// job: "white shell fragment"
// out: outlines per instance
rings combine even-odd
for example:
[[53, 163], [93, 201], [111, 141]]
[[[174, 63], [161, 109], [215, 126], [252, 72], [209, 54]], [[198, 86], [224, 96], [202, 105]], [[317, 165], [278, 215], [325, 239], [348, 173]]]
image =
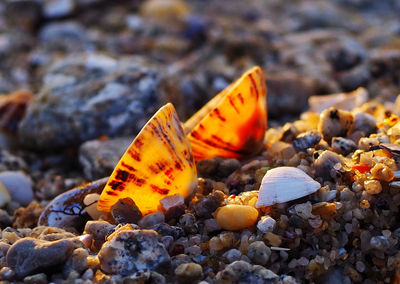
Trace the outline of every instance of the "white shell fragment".
[[277, 203], [282, 203], [300, 198], [313, 193], [320, 189], [321, 185], [301, 170], [294, 167], [279, 167], [270, 170], [266, 173], [262, 180], [256, 205], [257, 208], [273, 205]]

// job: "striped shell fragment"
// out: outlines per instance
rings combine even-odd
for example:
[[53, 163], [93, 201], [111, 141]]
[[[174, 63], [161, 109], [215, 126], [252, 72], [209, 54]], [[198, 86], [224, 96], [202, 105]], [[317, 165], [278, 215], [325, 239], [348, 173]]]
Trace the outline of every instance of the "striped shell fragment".
[[132, 199], [143, 215], [161, 210], [160, 201], [167, 196], [178, 194], [185, 198], [192, 195], [197, 186], [197, 175], [189, 141], [185, 135], [181, 123], [175, 110], [172, 104], [168, 103], [160, 109], [146, 124], [128, 148], [115, 168], [102, 193], [97, 206], [100, 211], [110, 212], [111, 208], [119, 199], [128, 198]]
[[267, 125], [267, 113], [266, 98], [267, 92], [264, 77], [261, 68], [256, 66], [245, 73], [237, 80], [217, 95], [187, 121], [184, 126], [190, 142], [195, 160], [197, 161], [214, 157], [235, 158], [241, 158], [256, 154], [262, 149], [264, 136]]

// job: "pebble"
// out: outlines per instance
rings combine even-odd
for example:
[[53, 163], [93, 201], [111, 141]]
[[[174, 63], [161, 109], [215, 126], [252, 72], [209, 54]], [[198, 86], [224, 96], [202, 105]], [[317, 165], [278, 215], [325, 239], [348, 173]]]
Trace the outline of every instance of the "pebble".
[[346, 137], [350, 130], [352, 129], [354, 120], [353, 114], [350, 112], [338, 109], [333, 107], [326, 109], [322, 112], [320, 116], [320, 120], [318, 126], [318, 130], [322, 133], [323, 137], [326, 142], [330, 143], [333, 137]]
[[203, 270], [202, 266], [196, 263], [183, 263], [185, 264], [181, 264], [174, 270], [175, 274], [178, 278], [178, 280], [182, 283], [191, 283], [203, 277]]
[[262, 216], [260, 220], [258, 221], [257, 225], [257, 229], [262, 232], [264, 233], [273, 231], [274, 228], [276, 223], [275, 219], [269, 216]]
[[293, 146], [299, 151], [304, 151], [308, 148], [312, 148], [316, 146], [320, 141], [322, 138], [322, 136], [320, 132], [313, 130], [314, 131], [310, 131], [303, 133], [299, 134], [294, 140], [293, 142]]
[[76, 248], [68, 259], [64, 267], [63, 272], [64, 276], [68, 276], [70, 272], [75, 271], [79, 273], [79, 274], [86, 270], [87, 266], [87, 257], [89, 256], [89, 252], [86, 249], [82, 248]]
[[307, 220], [308, 219], [312, 217], [313, 217], [312, 211], [313, 207], [311, 203], [312, 202], [308, 202], [304, 203], [298, 204], [294, 206], [294, 210], [297, 215], [303, 219]]
[[178, 207], [184, 205], [184, 199], [180, 194], [176, 194], [174, 195], [166, 196], [166, 197], [161, 200], [160, 199], [160, 204], [161, 204], [165, 212], [167, 212], [175, 207]]
[[204, 228], [206, 232], [213, 232], [221, 230], [221, 228], [218, 223], [216, 219], [212, 218], [208, 219], [207, 218], [204, 222]]
[[4, 186], [10, 194], [12, 200], [17, 202], [26, 207], [33, 199], [33, 195], [32, 182], [30, 178], [22, 172], [18, 171], [5, 171], [0, 173], [0, 181]]
[[217, 283], [274, 283], [278, 284], [280, 279], [278, 275], [267, 269], [259, 265], [252, 265], [247, 262], [240, 260], [242, 261], [236, 261], [232, 263], [227, 266], [222, 270], [218, 272], [215, 278], [216, 282]]
[[112, 234], [104, 244], [98, 254], [101, 268], [103, 271], [109, 274], [119, 274], [125, 276], [129, 275], [138, 271], [152, 270], [156, 270], [170, 263], [170, 257], [163, 244], [159, 242], [158, 235], [154, 230], [121, 230]]
[[370, 247], [371, 249], [375, 249], [380, 251], [384, 251], [388, 249], [389, 247], [389, 242], [387, 238], [388, 237], [382, 236], [375, 236], [370, 239]]
[[29, 276], [27, 276], [23, 279], [24, 283], [25, 284], [48, 284], [47, 275], [43, 273], [38, 273], [40, 274], [36, 274]]
[[264, 242], [260, 241], [257, 241], [252, 243], [248, 246], [247, 255], [255, 264], [264, 265], [267, 263], [271, 255], [271, 251], [269, 247], [266, 246]]
[[317, 158], [314, 162], [314, 166], [316, 173], [317, 176], [328, 180], [335, 179], [336, 177], [337, 172], [334, 167], [337, 165], [343, 166], [344, 162], [343, 157], [339, 155], [338, 154], [328, 150], [325, 150], [317, 156]]
[[382, 191], [382, 187], [380, 182], [377, 180], [366, 180], [368, 181], [364, 181], [364, 187], [368, 194], [372, 194], [373, 195], [378, 194]]
[[211, 194], [206, 197], [202, 198], [197, 202], [194, 205], [194, 210], [197, 216], [204, 218], [208, 218], [212, 217], [212, 213], [223, 204], [224, 199], [225, 195], [224, 196], [223, 192], [216, 190], [218, 191], [215, 191]]
[[72, 252], [74, 245], [71, 240], [46, 241], [32, 238], [23, 238], [12, 245], [8, 251], [6, 256], [7, 264], [15, 273], [18, 278], [23, 277], [34, 271], [44, 271], [49, 267], [64, 263]]
[[[119, 224], [123, 224], [130, 223], [137, 224], [142, 217], [142, 214], [139, 209], [131, 198], [127, 197], [125, 198], [119, 199], [111, 208], [111, 214], [115, 221]], [[149, 224], [144, 223], [147, 227], [147, 225], [151, 226]]]
[[351, 153], [357, 149], [357, 146], [355, 142], [350, 139], [348, 139], [341, 137], [333, 137], [332, 140], [332, 147], [335, 152], [341, 154], [345, 156]]
[[227, 205], [219, 208], [215, 213], [216, 219], [218, 223], [222, 229], [235, 231], [236, 230], [240, 230], [254, 226], [255, 222], [257, 221], [258, 215], [258, 211], [254, 207], [245, 205], [238, 205], [230, 204], [232, 205]]
[[198, 226], [196, 222], [196, 218], [193, 214], [189, 213], [186, 213], [181, 216], [179, 220], [179, 224], [185, 232], [190, 233], [196, 233], [198, 230]]
[[153, 227], [158, 224], [162, 223], [165, 221], [165, 217], [163, 213], [161, 211], [157, 211], [159, 212], [151, 213], [143, 217], [138, 223], [138, 224], [141, 228], [148, 229]]
[[221, 256], [225, 257], [227, 259], [228, 263], [233, 263], [231, 262], [237, 261], [241, 259], [242, 253], [237, 249], [230, 249]]
[[354, 126], [353, 131], [362, 131], [366, 137], [375, 132], [376, 132], [377, 128], [377, 121], [375, 117], [370, 114], [364, 112], [360, 112], [354, 115]]

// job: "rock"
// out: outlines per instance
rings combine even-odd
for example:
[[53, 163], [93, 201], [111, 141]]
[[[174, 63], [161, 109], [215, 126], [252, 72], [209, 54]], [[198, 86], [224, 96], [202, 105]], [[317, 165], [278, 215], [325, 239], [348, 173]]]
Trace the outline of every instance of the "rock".
[[27, 276], [23, 279], [24, 283], [25, 284], [46, 284], [48, 283], [47, 276], [45, 273], [38, 273], [40, 274], [36, 274], [29, 276]]
[[237, 249], [230, 249], [221, 256], [225, 257], [227, 259], [228, 263], [232, 263], [232, 262], [240, 260], [242, 253]]
[[373, 133], [377, 130], [377, 125], [376, 127], [377, 122], [376, 118], [370, 114], [362, 112], [360, 112], [354, 115], [354, 126], [353, 131], [362, 131], [366, 137]]
[[69, 272], [75, 271], [79, 273], [82, 273], [87, 267], [87, 258], [89, 254], [89, 253], [86, 249], [82, 248], [76, 248], [68, 259], [63, 269], [63, 273], [66, 277], [71, 273]]
[[333, 136], [331, 145], [334, 151], [345, 156], [346, 156], [351, 153], [357, 149], [357, 146], [355, 142], [350, 139], [348, 139], [340, 137], [334, 137]]
[[279, 276], [267, 269], [259, 265], [252, 265], [244, 261], [236, 261], [226, 266], [224, 270], [219, 271], [215, 278], [215, 284], [234, 283], [276, 283], [280, 283]]
[[67, 16], [74, 12], [76, 8], [76, 1], [72, 0], [45, 0], [44, 3], [43, 9], [43, 13], [44, 17], [49, 18], [58, 18]]
[[203, 277], [203, 270], [201, 265], [194, 263], [183, 263], [185, 264], [181, 264], [174, 270], [175, 274], [177, 277], [179, 282], [184, 283], [191, 283]]
[[246, 205], [239, 205], [231, 204], [219, 208], [215, 213], [216, 219], [218, 223], [223, 229], [228, 230], [240, 230], [254, 226], [255, 222], [257, 221], [258, 215], [258, 211], [254, 207]]
[[163, 71], [153, 63], [138, 57], [127, 57], [113, 58], [109, 56], [97, 53], [76, 54], [60, 59], [47, 68], [43, 78], [42, 89], [29, 106], [25, 117], [19, 125], [19, 137], [22, 144], [27, 147], [37, 149], [53, 149], [80, 144], [85, 141], [105, 136], [112, 137], [133, 135], [137, 133], [163, 102], [167, 100], [163, 84], [164, 80]]
[[271, 255], [271, 251], [269, 247], [266, 246], [264, 242], [260, 241], [257, 241], [252, 243], [248, 246], [247, 255], [255, 264], [264, 265], [267, 263]]
[[216, 191], [206, 197], [202, 198], [197, 202], [194, 205], [194, 210], [197, 216], [204, 218], [208, 218], [212, 217], [212, 214], [217, 208], [221, 206], [224, 200], [224, 194], [220, 191]]
[[280, 75], [266, 74], [266, 83], [268, 87], [268, 115], [272, 117], [278, 117], [282, 115], [282, 113], [289, 114], [297, 114], [306, 109], [308, 98], [315, 93], [315, 89], [314, 83], [309, 79], [295, 75], [287, 74]]
[[97, 221], [88, 221], [85, 226], [84, 233], [92, 235], [94, 239], [97, 243], [101, 245], [105, 242], [106, 238], [106, 237], [115, 227], [115, 225], [113, 225], [105, 221], [99, 220], [95, 220]]
[[140, 219], [142, 218], [142, 214], [135, 204], [133, 200], [131, 198], [127, 197], [126, 198], [120, 199], [111, 208], [111, 214], [116, 222], [120, 224], [130, 223], [137, 224]]
[[190, 213], [186, 213], [180, 217], [179, 222], [180, 227], [186, 232], [189, 233], [196, 233], [198, 230], [198, 226], [196, 221], [196, 217], [192, 214]]
[[[43, 26], [39, 33], [39, 38], [44, 50], [48, 53], [60, 51], [69, 52], [69, 53], [83, 51], [88, 44], [88, 36], [83, 26], [78, 23], [74, 21], [65, 21], [61, 22], [50, 22]], [[42, 60], [47, 61], [45, 57], [47, 54], [43, 54]], [[35, 57], [36, 63], [39, 63], [38, 58], [39, 57]]]
[[153, 270], [159, 269], [170, 262], [170, 257], [163, 244], [159, 242], [157, 232], [150, 230], [124, 230], [113, 233], [102, 247], [98, 255], [100, 261], [101, 269], [105, 272], [111, 274], [119, 274], [125, 276], [134, 273], [138, 271]]
[[22, 172], [18, 171], [5, 171], [0, 173], [0, 181], [5, 187], [10, 194], [13, 201], [17, 202], [24, 206], [28, 205], [33, 199], [32, 181], [29, 177]]
[[293, 144], [296, 150], [303, 151], [307, 149], [307, 148], [311, 148], [317, 145], [320, 141], [322, 137], [322, 136], [319, 131], [312, 130], [314, 131], [310, 131], [303, 133], [300, 134], [294, 139]]
[[257, 224], [257, 229], [262, 232], [264, 233], [268, 232], [273, 231], [273, 230], [275, 226], [276, 222], [272, 217], [268, 216], [262, 216], [260, 220]]
[[139, 283], [146, 283], [163, 284], [167, 284], [166, 280], [164, 276], [154, 271], [140, 271], [128, 276], [123, 278], [123, 283], [129, 284], [130, 283], [134, 284]]
[[326, 150], [321, 153], [322, 154], [314, 155], [314, 158], [316, 158], [314, 162], [314, 167], [316, 171], [316, 175], [317, 177], [321, 177], [325, 179], [332, 179], [336, 177], [336, 172], [335, 166], [338, 165], [341, 167], [344, 163], [344, 160], [342, 156], [331, 151], [327, 150]]
[[324, 140], [330, 143], [333, 137], [346, 137], [348, 133], [352, 130], [354, 119], [353, 114], [347, 111], [342, 110], [332, 107], [323, 111], [320, 116], [320, 121], [318, 126], [318, 130], [322, 133]]
[[143, 217], [138, 223], [139, 227], [147, 229], [152, 228], [156, 225], [164, 222], [165, 221], [165, 217], [163, 213], [161, 211], [157, 211], [159, 212], [151, 213]]
[[24, 277], [33, 271], [45, 271], [49, 267], [64, 263], [72, 252], [74, 245], [72, 241], [70, 240], [47, 241], [31, 238], [24, 238], [14, 243], [7, 252], [6, 260], [7, 258], [7, 264], [16, 274], [18, 278]]
[[84, 171], [85, 177], [90, 180], [93, 180], [101, 178], [105, 176], [109, 176], [126, 150], [132, 142], [132, 137], [126, 138], [118, 138], [103, 140], [96, 140], [88, 141], [82, 144], [79, 149], [79, 161]]

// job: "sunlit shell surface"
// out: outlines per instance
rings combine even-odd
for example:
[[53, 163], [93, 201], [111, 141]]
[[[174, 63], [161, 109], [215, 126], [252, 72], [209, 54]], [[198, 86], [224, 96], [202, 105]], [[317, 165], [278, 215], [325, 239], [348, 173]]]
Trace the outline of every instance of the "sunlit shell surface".
[[158, 211], [160, 206], [160, 200], [169, 195], [180, 194], [185, 198], [191, 194], [197, 185], [197, 179], [196, 170], [189, 142], [184, 133], [183, 129], [173, 105], [169, 103], [161, 108], [147, 123], [140, 132], [129, 147], [117, 165], [112, 174], [100, 197], [98, 204], [98, 209], [102, 211], [109, 212], [114, 204], [120, 199], [129, 197], [133, 200], [143, 215]]
[[278, 203], [282, 203], [300, 198], [313, 193], [322, 187], [321, 185], [301, 170], [294, 167], [280, 167], [269, 170], [262, 179], [256, 207], [258, 208], [273, 205]]
[[212, 99], [186, 122], [184, 126], [192, 147], [193, 155], [196, 161], [210, 158], [218, 156], [228, 158], [240, 158], [259, 152], [263, 145], [263, 140], [267, 125], [266, 88], [264, 77], [260, 67], [253, 67], [232, 84]]

